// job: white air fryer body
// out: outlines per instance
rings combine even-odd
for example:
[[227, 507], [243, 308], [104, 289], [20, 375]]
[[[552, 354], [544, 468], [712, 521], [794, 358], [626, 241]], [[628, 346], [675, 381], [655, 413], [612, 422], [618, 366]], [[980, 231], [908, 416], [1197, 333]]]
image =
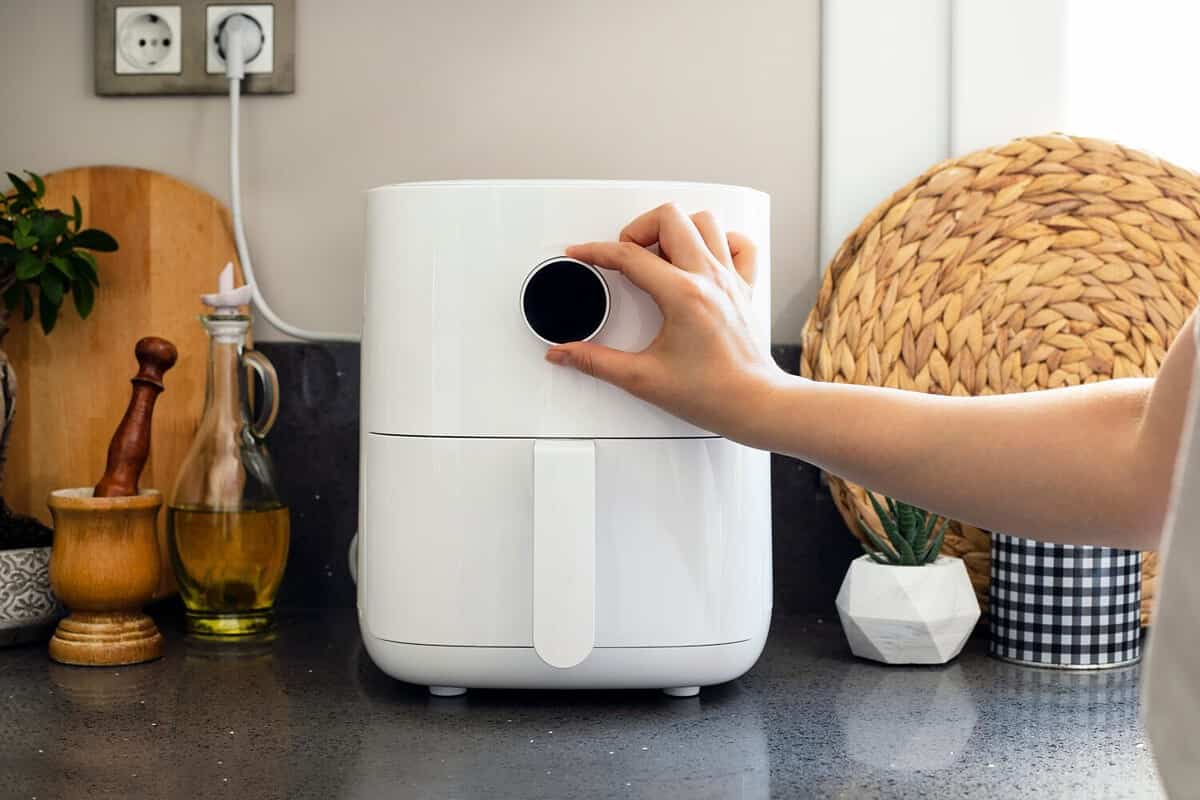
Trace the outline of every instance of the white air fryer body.
[[[689, 213], [710, 208], [729, 230], [741, 231], [759, 243], [762, 259], [754, 292], [757, 333], [765, 347], [769, 337], [769, 197], [741, 187], [675, 183], [575, 181], [464, 181], [385, 186], [368, 192], [363, 372], [358, 607], [365, 647], [379, 667], [398, 679], [438, 687], [679, 689], [724, 682], [743, 674], [759, 656], [767, 635], [772, 598], [769, 456], [714, 436], [595, 379], [544, 361], [547, 346], [532, 330], [524, 287], [534, 267], [561, 255], [568, 243], [613, 239], [634, 216], [672, 200]], [[645, 348], [659, 328], [662, 316], [648, 297], [616, 272], [602, 271], [607, 316], [593, 341], [630, 351]], [[547, 313], [570, 324], [574, 297], [553, 295]]]

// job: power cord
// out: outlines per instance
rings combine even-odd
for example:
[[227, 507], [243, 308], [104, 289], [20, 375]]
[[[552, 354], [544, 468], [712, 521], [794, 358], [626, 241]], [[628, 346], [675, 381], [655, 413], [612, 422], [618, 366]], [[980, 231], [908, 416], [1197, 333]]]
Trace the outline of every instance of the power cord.
[[262, 49], [263, 37], [261, 29], [249, 16], [234, 13], [223, 23], [220, 34], [220, 43], [226, 59], [226, 74], [229, 81], [230, 121], [230, 184], [231, 208], [237, 252], [246, 281], [253, 289], [253, 305], [271, 325], [281, 332], [301, 340], [336, 342], [360, 342], [362, 336], [355, 334], [308, 330], [288, 323], [275, 313], [262, 293], [255, 277], [245, 234], [241, 207], [239, 149], [240, 138], [239, 123], [240, 84], [245, 72], [245, 53], [256, 53]]

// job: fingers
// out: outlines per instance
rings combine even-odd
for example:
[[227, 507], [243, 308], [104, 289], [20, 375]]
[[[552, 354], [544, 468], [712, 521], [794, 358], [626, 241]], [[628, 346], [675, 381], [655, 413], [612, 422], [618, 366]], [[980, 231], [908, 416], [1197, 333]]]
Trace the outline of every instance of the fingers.
[[622, 230], [619, 239], [624, 242], [632, 242], [643, 247], [649, 247], [657, 243], [663, 256], [678, 268], [694, 272], [704, 271], [708, 263], [709, 250], [695, 225], [675, 203], [669, 203], [658, 207], [636, 218]]
[[669, 297], [683, 276], [669, 263], [637, 244], [630, 242], [594, 242], [567, 247], [566, 255], [600, 267], [621, 272], [636, 286], [645, 291], [661, 306]]
[[610, 348], [588, 342], [557, 345], [547, 351], [546, 360], [554, 364], [572, 367], [583, 373], [607, 382], [637, 395], [637, 376], [640, 375], [639, 362], [644, 356]]
[[712, 212], [705, 210], [690, 216], [691, 220], [700, 234], [707, 248], [718, 261], [727, 268], [733, 268], [731, 253], [723, 227]]
[[751, 239], [743, 234], [736, 232], [728, 232], [727, 238], [734, 268], [748, 285], [753, 285], [756, 276], [757, 266], [757, 247]]

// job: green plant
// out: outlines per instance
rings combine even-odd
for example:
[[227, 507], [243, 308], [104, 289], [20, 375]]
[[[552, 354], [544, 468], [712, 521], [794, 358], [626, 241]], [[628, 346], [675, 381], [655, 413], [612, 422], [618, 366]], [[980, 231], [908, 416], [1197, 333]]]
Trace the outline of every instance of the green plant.
[[82, 210], [77, 198], [72, 197], [73, 214], [42, 207], [45, 185], [41, 176], [28, 171], [29, 182], [12, 173], [7, 173], [14, 192], [0, 196], [0, 289], [6, 310], [11, 313], [20, 307], [26, 320], [33, 316], [35, 303], [33, 289], [37, 289], [37, 308], [42, 329], [47, 334], [53, 329], [66, 294], [71, 294], [80, 317], [85, 319], [93, 308], [96, 288], [99, 284], [96, 261], [90, 251], [111, 252], [119, 248], [116, 240], [106, 232], [93, 228], [82, 229]]
[[867, 495], [886, 533], [888, 542], [884, 542], [860, 516], [858, 522], [861, 530], [871, 546], [863, 545], [864, 550], [871, 559], [878, 563], [899, 566], [921, 566], [935, 561], [939, 555], [948, 521], [945, 517], [938, 525], [939, 516], [922, 509], [885, 496], [887, 509], [883, 508], [872, 492], [868, 491]]

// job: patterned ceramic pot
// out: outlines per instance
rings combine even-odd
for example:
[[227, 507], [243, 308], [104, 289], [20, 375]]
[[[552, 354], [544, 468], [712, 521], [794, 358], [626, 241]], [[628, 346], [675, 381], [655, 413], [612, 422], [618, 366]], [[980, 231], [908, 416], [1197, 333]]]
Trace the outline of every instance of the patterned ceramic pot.
[[64, 610], [50, 588], [48, 569], [51, 551], [50, 546], [0, 551], [0, 646], [48, 639]]

